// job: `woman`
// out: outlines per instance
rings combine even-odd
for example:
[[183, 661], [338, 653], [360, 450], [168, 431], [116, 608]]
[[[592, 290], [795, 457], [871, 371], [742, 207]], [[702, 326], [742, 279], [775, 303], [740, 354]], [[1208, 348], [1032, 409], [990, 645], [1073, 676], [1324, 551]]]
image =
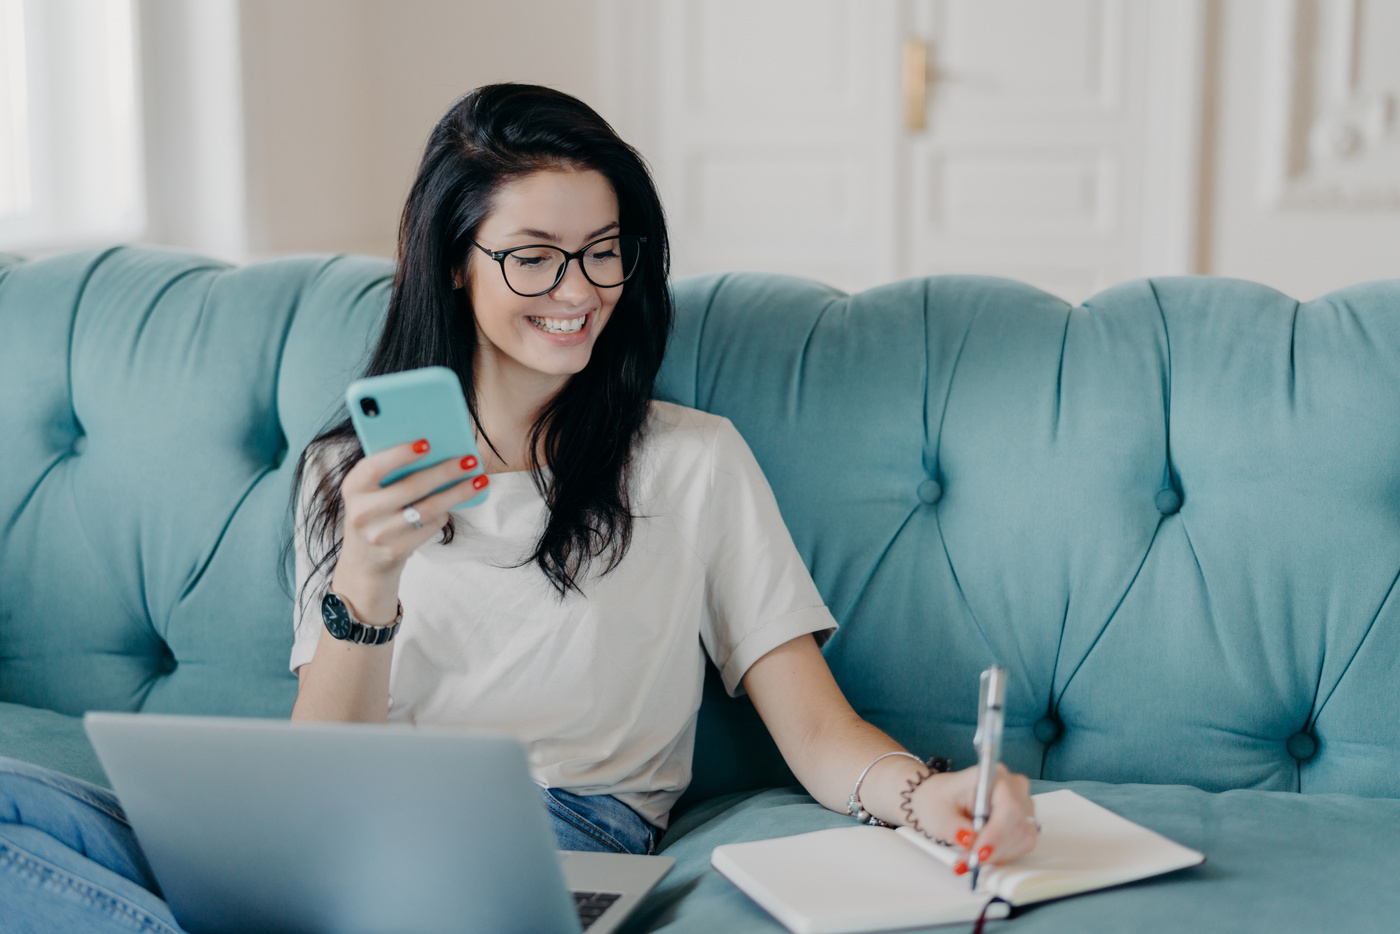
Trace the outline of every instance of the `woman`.
[[[666, 235], [660, 203], [639, 156], [581, 101], [543, 88], [498, 84], [459, 100], [434, 130], [401, 222], [399, 265], [386, 324], [368, 370], [373, 374], [439, 364], [457, 371], [476, 423], [491, 496], [483, 505], [450, 513], [473, 466], [450, 460], [380, 488], [380, 478], [427, 453], [411, 443], [363, 458], [347, 421], [316, 439], [298, 464], [296, 641], [291, 663], [301, 681], [293, 718], [498, 727], [523, 739], [562, 848], [647, 853], [688, 781], [703, 669], [702, 642], [732, 692], [747, 691], [798, 779], [826, 807], [906, 824], [1002, 863], [1032, 849], [1035, 833], [1027, 780], [1001, 770], [988, 826], [974, 836], [969, 817], [975, 772], [936, 774], [851, 710], [825, 665], [816, 640], [835, 628], [784, 527], [767, 484], [742, 439], [725, 419], [649, 400], [670, 323]], [[35, 766], [0, 759], [0, 906], [16, 930], [179, 932], [111, 792]], [[318, 618], [328, 596], [365, 626], [377, 645], [330, 637]]]
[[[992, 822], [974, 838], [969, 813], [976, 770], [937, 775], [854, 712], [833, 680], [817, 644], [836, 627], [799, 558], [751, 452], [727, 420], [649, 399], [670, 324], [667, 241], [661, 205], [641, 159], [586, 104], [538, 86], [499, 85], [481, 88], [459, 101], [435, 128], [402, 218], [399, 273], [370, 375], [441, 364], [457, 371], [476, 422], [491, 493], [484, 505], [448, 513], [463, 498], [467, 465], [451, 460], [381, 488], [381, 478], [424, 455], [422, 442], [363, 457], [347, 420], [308, 448], [297, 538], [299, 621], [291, 665], [301, 680], [293, 719], [394, 721], [501, 729], [522, 738], [563, 848], [650, 852], [689, 776], [706, 649], [732, 693], [746, 690], [798, 780], [823, 805], [844, 813], [859, 778], [858, 803], [876, 819], [916, 826], [997, 862], [1016, 858], [1035, 844], [1027, 780], [1004, 773], [995, 788]], [[364, 625], [401, 626], [392, 640], [372, 646], [330, 638], [320, 620], [323, 594], [332, 594]]]

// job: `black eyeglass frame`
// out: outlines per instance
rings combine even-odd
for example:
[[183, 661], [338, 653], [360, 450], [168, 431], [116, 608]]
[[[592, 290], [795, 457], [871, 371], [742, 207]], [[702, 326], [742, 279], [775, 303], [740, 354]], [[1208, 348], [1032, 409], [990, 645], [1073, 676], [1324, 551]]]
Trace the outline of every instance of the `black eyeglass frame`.
[[[647, 241], [646, 236], [613, 234], [593, 240], [575, 252], [569, 252], [552, 244], [528, 244], [500, 251], [490, 251], [473, 240], [468, 240], [472, 245], [488, 255], [500, 265], [504, 282], [512, 292], [523, 297], [538, 297], [547, 294], [557, 288], [564, 277], [571, 261], [578, 260], [579, 268], [588, 282], [598, 288], [618, 288], [629, 279], [639, 266], [640, 251]], [[566, 260], [561, 265], [554, 281], [547, 289], [533, 293], [523, 293], [512, 287], [505, 269], [505, 262], [507, 257], [518, 251], [542, 248], [554, 249], [563, 254]], [[582, 258], [591, 247], [600, 243], [615, 239], [621, 241], [627, 240], [636, 242], [638, 251], [638, 260], [630, 270], [626, 270], [622, 281], [611, 285], [604, 285], [596, 282], [588, 273]]]

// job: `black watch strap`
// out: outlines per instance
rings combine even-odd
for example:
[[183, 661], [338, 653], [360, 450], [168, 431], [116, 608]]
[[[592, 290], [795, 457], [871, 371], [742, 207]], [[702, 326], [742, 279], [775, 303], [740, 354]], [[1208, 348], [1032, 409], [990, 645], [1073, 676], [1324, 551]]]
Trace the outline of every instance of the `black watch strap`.
[[357, 620], [344, 600], [328, 589], [323, 598], [321, 608], [326, 629], [335, 639], [366, 645], [382, 645], [392, 640], [398, 631], [403, 615], [402, 603], [398, 603], [397, 614], [392, 623], [385, 625], [370, 625]]

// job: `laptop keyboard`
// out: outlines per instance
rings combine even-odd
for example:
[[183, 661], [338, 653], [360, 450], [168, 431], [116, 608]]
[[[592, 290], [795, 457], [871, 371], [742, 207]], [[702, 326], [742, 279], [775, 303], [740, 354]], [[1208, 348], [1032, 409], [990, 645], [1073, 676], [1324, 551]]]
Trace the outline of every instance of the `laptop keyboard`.
[[575, 891], [573, 895], [580, 922], [583, 929], [587, 930], [611, 905], [622, 896], [618, 893]]

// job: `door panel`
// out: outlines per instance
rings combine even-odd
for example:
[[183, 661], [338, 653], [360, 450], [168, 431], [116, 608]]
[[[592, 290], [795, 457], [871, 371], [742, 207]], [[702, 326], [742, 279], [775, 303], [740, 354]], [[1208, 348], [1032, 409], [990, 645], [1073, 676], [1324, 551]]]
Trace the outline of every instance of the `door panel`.
[[907, 272], [912, 275], [958, 270], [1011, 274], [1075, 301], [1136, 272], [1141, 205], [1138, 193], [1142, 155], [1144, 74], [1124, 74], [1124, 60], [1142, 60], [1145, 18], [1141, 3], [1126, 4], [1113, 0], [1079, 0], [1049, 4], [1026, 0], [924, 0], [913, 8], [913, 32], [932, 48], [934, 63], [927, 129], [908, 138], [915, 204], [934, 205], [938, 209], [907, 214]]
[[892, 153], [897, 141], [889, 47], [898, 7], [892, 0], [815, 0], [798, 6], [781, 0], [674, 0], [663, 5], [660, 21], [662, 55], [659, 176], [673, 225], [676, 273], [737, 269], [757, 269], [809, 276], [852, 290], [898, 276], [892, 245], [898, 234], [890, 214]]
[[[1194, 73], [1200, 42], [1201, 0], [730, 0], [664, 0], [654, 18], [660, 64], [655, 165], [673, 226], [677, 274], [752, 268], [808, 276], [851, 291], [903, 277], [951, 271], [1016, 276], [1076, 302], [1113, 283], [1147, 273], [1189, 272], [1194, 253], [1199, 109]], [[929, 61], [923, 128], [905, 125], [901, 48], [910, 38], [925, 42]], [[1148, 168], [1159, 182], [1147, 191]]]
[[1123, 37], [1122, 6], [1118, 0], [970, 0], [951, 0], [943, 4], [928, 4], [916, 14], [943, 43], [942, 63], [950, 79], [945, 107], [965, 118], [982, 116], [993, 120], [1028, 111], [1038, 115], [1097, 114], [1114, 110], [1120, 101], [1121, 71], [1120, 41]]

